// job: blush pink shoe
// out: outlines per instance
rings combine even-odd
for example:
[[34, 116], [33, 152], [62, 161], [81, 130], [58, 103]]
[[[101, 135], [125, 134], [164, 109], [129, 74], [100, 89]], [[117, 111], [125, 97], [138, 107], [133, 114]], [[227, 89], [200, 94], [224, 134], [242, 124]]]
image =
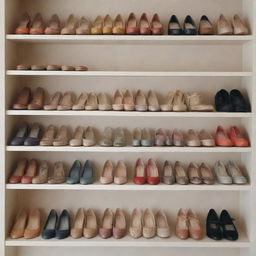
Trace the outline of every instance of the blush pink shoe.
[[177, 216], [176, 225], [176, 236], [181, 239], [184, 240], [188, 238], [189, 236], [189, 230], [188, 226], [187, 213], [184, 209], [180, 209]]
[[114, 217], [113, 213], [111, 209], [107, 208], [104, 213], [102, 220], [102, 225], [99, 230], [99, 232], [100, 236], [104, 239], [108, 238], [112, 236], [113, 227]]
[[203, 235], [202, 227], [201, 226], [200, 221], [196, 213], [190, 209], [189, 209], [187, 214], [189, 230], [189, 234], [192, 239], [198, 240], [202, 239]]
[[125, 215], [122, 209], [118, 208], [117, 207], [116, 212], [114, 218], [113, 232], [113, 236], [115, 239], [119, 239], [123, 238], [126, 234], [126, 222]]
[[25, 174], [24, 175], [21, 180], [21, 183], [25, 184], [29, 184], [32, 183], [32, 179], [36, 176], [38, 168], [38, 164], [36, 160], [32, 159], [33, 160], [30, 160]]

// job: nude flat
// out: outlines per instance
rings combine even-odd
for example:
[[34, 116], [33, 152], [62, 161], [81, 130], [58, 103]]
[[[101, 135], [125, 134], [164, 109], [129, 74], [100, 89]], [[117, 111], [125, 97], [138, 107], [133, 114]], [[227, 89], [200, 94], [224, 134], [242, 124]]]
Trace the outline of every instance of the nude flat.
[[29, 17], [28, 13], [24, 13], [20, 21], [18, 26], [16, 27], [15, 32], [17, 34], [29, 34], [30, 30], [31, 22], [30, 15]]
[[196, 163], [192, 162], [189, 164], [188, 171], [188, 175], [190, 183], [198, 185], [198, 184], [202, 184], [202, 178], [199, 167]]
[[217, 22], [217, 34], [220, 35], [228, 35], [233, 34], [233, 30], [232, 26], [228, 20], [221, 14]]
[[247, 35], [249, 34], [249, 30], [244, 21], [236, 14], [236, 16], [235, 14], [232, 21], [232, 25], [234, 32], [235, 35]]
[[126, 34], [131, 35], [135, 35], [139, 34], [139, 30], [137, 20], [134, 13], [130, 13], [130, 14], [127, 21], [126, 30]]
[[68, 18], [66, 22], [65, 27], [61, 30], [61, 34], [64, 35], [74, 35], [76, 34], [76, 30], [77, 22], [75, 17], [72, 13]]
[[39, 170], [37, 175], [32, 179], [32, 184], [42, 184], [47, 183], [48, 177], [49, 167], [47, 162], [45, 161], [43, 161], [39, 166]]
[[106, 127], [104, 130], [102, 138], [100, 141], [100, 145], [103, 146], [104, 146], [108, 147], [113, 146], [113, 129], [109, 127]]
[[131, 91], [130, 90], [126, 90], [124, 94], [124, 98], [123, 100], [124, 106], [124, 110], [127, 111], [131, 111], [135, 110], [134, 97]]
[[179, 130], [175, 129], [172, 134], [172, 139], [174, 147], [175, 146], [184, 146], [185, 142], [184, 143], [184, 138], [182, 132]]
[[121, 15], [119, 14], [118, 14], [115, 19], [113, 25], [113, 31], [112, 31], [114, 35], [124, 35], [125, 33], [125, 23]]
[[53, 146], [67, 146], [69, 142], [69, 134], [67, 126], [63, 125], [64, 126], [61, 126], [58, 132], [56, 137], [53, 142]]
[[98, 109], [102, 111], [107, 111], [112, 110], [112, 104], [110, 99], [108, 95], [104, 93], [100, 93], [98, 96]]
[[80, 126], [78, 126], [75, 131], [73, 138], [69, 141], [69, 145], [72, 146], [82, 146], [82, 142], [84, 131], [84, 129]]
[[88, 98], [88, 94], [86, 93], [81, 93], [74, 105], [72, 106], [72, 110], [83, 110], [85, 109], [85, 105]]
[[58, 111], [71, 110], [74, 103], [73, 102], [73, 94], [70, 92], [66, 92], [62, 98], [59, 105], [58, 104], [57, 109]]
[[72, 228], [71, 229], [71, 235], [74, 239], [81, 238], [83, 234], [84, 225], [85, 221], [85, 213], [83, 208], [79, 208], [74, 219]]
[[87, 66], [79, 65], [80, 66], [75, 66], [75, 71], [88, 71], [88, 67]]
[[124, 106], [123, 101], [124, 103], [124, 97], [122, 93], [118, 90], [115, 91], [115, 92], [112, 106], [113, 110], [117, 111], [121, 111], [124, 110]]
[[18, 161], [14, 170], [8, 181], [13, 184], [20, 183], [22, 178], [24, 175], [28, 165], [28, 163], [27, 159], [24, 158]]
[[91, 34], [95, 35], [99, 35], [103, 34], [103, 18], [101, 16], [97, 16], [92, 25], [91, 30]]
[[187, 211], [183, 209], [180, 209], [177, 216], [175, 232], [177, 237], [183, 240], [187, 239], [189, 236], [189, 231], [188, 222]]
[[62, 71], [75, 71], [75, 67], [74, 66], [66, 65], [62, 65], [61, 68]]
[[188, 133], [187, 131], [186, 140], [186, 145], [189, 147], [197, 147], [201, 146], [201, 142], [199, 138], [199, 134], [192, 129], [189, 129]]
[[44, 89], [40, 87], [38, 87], [35, 92], [31, 101], [28, 106], [28, 110], [38, 110], [43, 109], [45, 93]]
[[98, 110], [98, 99], [96, 95], [97, 94], [91, 93], [88, 96], [88, 98], [85, 106], [85, 110]]
[[151, 111], [155, 112], [156, 111], [160, 111], [160, 106], [158, 100], [158, 99], [155, 92], [151, 90], [148, 93], [147, 97], [148, 105], [148, 110]]
[[33, 179], [36, 175], [38, 170], [38, 163], [35, 159], [31, 159], [29, 162], [25, 173], [21, 180], [21, 183], [24, 184], [31, 184]]
[[146, 13], [143, 13], [140, 19], [139, 24], [139, 31], [141, 35], [150, 35], [151, 33], [151, 29], [149, 21], [147, 17]]
[[212, 135], [203, 129], [202, 129], [199, 134], [199, 138], [202, 146], [210, 147], [214, 147], [215, 145], [215, 141]]
[[110, 35], [112, 34], [113, 26], [113, 22], [112, 18], [108, 15], [107, 14], [104, 18], [103, 23], [103, 30], [102, 30], [104, 35]]
[[151, 23], [151, 31], [152, 35], [162, 35], [164, 33], [163, 28], [163, 26], [161, 22], [158, 14], [156, 12], [153, 16]]
[[151, 238], [155, 237], [156, 233], [156, 226], [155, 217], [153, 213], [150, 209], [147, 208], [144, 212], [143, 217], [143, 227], [142, 234], [143, 232], [143, 237], [147, 238]]
[[129, 231], [131, 236], [136, 239], [142, 236], [142, 229], [143, 223], [142, 225], [142, 220], [143, 214], [142, 216], [142, 211], [136, 208], [135, 208], [132, 213], [131, 218], [130, 226]]
[[48, 27], [46, 27], [45, 32], [45, 34], [51, 35], [55, 35], [60, 34], [61, 30], [61, 27], [60, 20], [57, 14], [53, 14], [55, 15], [52, 15], [51, 19], [50, 19]]
[[178, 90], [179, 91], [176, 91], [174, 96], [173, 103], [173, 111], [178, 112], [183, 112], [187, 110], [186, 99], [186, 95], [182, 92]]
[[186, 102], [189, 111], [193, 111], [198, 112], [196, 111], [205, 112], [210, 112], [214, 111], [214, 107], [212, 105], [208, 104], [204, 104], [202, 100], [202, 95], [198, 93], [193, 93], [191, 94], [187, 94], [186, 97]]
[[146, 97], [142, 91], [140, 90], [138, 90], [135, 97], [135, 110], [138, 111], [147, 111], [148, 109], [148, 107]]
[[30, 210], [26, 227], [24, 233], [24, 238], [27, 239], [32, 239], [39, 236], [40, 234], [40, 225], [41, 217], [40, 212], [38, 209], [37, 209]]
[[48, 181], [49, 184], [60, 184], [65, 182], [66, 181], [65, 168], [62, 162], [59, 161], [54, 164], [53, 172], [52, 176], [49, 176]]
[[126, 234], [126, 220], [125, 215], [122, 209], [118, 208], [117, 208], [115, 213], [113, 225], [113, 236], [115, 239], [119, 239], [123, 238]]
[[114, 179], [114, 166], [112, 161], [108, 160], [107, 160], [104, 165], [103, 168], [102, 173], [100, 179], [100, 183], [103, 184], [108, 184], [113, 183]]
[[170, 237], [170, 229], [167, 218], [164, 212], [160, 210], [159, 210], [156, 215], [155, 217], [156, 219], [157, 232], [157, 236], [162, 238], [166, 238]]
[[187, 215], [188, 220], [189, 234], [191, 238], [195, 240], [198, 240], [202, 239], [203, 235], [202, 227], [199, 219], [197, 215], [193, 210], [189, 209]]
[[168, 92], [168, 95], [167, 95], [165, 103], [160, 106], [162, 112], [163, 111], [171, 111], [173, 110], [173, 106], [174, 94], [175, 96], [174, 92], [170, 92], [172, 91]]
[[46, 66], [46, 70], [49, 71], [60, 71], [61, 70], [61, 66], [59, 65], [54, 64], [50, 64]]
[[84, 237], [88, 239], [92, 238], [96, 236], [98, 232], [98, 228], [97, 219], [95, 214], [93, 210], [89, 208], [86, 212], [86, 219], [83, 232]]
[[16, 100], [12, 107], [13, 109], [18, 110], [24, 110], [28, 108], [28, 105], [30, 101], [31, 97], [31, 92], [30, 88], [26, 87], [24, 87], [20, 92], [18, 95]]
[[215, 183], [215, 177], [212, 171], [212, 170], [208, 164], [204, 163], [203, 162], [200, 166], [200, 171], [203, 183], [209, 185], [211, 185]]
[[55, 135], [55, 127], [53, 125], [49, 125], [46, 130], [41, 140], [40, 141], [40, 146], [52, 146], [53, 144], [54, 139]]
[[96, 140], [93, 128], [89, 126], [85, 129], [83, 141], [83, 146], [94, 146], [96, 144]]
[[89, 35], [91, 32], [91, 24], [89, 20], [83, 16], [80, 20], [77, 28], [76, 29], [76, 34], [79, 35]]
[[23, 208], [17, 215], [14, 224], [10, 233], [10, 237], [13, 239], [23, 238], [25, 230], [27, 222], [28, 217], [28, 213]]
[[113, 213], [111, 209], [107, 208], [104, 212], [102, 220], [102, 223], [100, 228], [99, 231], [100, 236], [105, 239], [110, 237], [112, 236], [113, 228], [114, 217]]
[[175, 179], [178, 184], [183, 185], [187, 185], [189, 183], [189, 179], [185, 170], [182, 164], [178, 161], [177, 160], [174, 167], [175, 173]]
[[118, 161], [117, 166], [116, 164], [114, 179], [114, 183], [119, 185], [127, 183], [127, 169], [125, 164], [124, 161], [120, 161], [122, 160]]
[[44, 24], [42, 15], [39, 13], [37, 13], [34, 18], [32, 22], [31, 27], [29, 31], [30, 34], [44, 34]]
[[24, 64], [20, 64], [16, 66], [16, 70], [30, 70], [31, 69], [31, 65]]
[[35, 64], [31, 65], [31, 70], [36, 71], [42, 71], [46, 70], [46, 66], [42, 64]]
[[44, 106], [44, 110], [57, 110], [57, 107], [60, 103], [62, 97], [62, 93], [60, 92], [56, 92], [51, 98], [49, 102], [49, 104], [45, 105]]

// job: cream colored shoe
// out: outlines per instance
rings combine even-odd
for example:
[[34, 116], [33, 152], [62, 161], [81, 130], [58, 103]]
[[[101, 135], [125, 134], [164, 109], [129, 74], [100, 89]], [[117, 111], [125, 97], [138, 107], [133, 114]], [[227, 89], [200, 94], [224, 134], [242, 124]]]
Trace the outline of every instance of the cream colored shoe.
[[249, 30], [244, 21], [236, 14], [236, 16], [235, 14], [233, 18], [232, 25], [234, 30], [234, 34], [237, 35], [245, 35], [249, 34]]
[[70, 92], [66, 92], [63, 97], [60, 103], [57, 108], [57, 110], [61, 111], [62, 110], [71, 110], [73, 105], [73, 94]]
[[83, 146], [89, 147], [90, 146], [94, 146], [96, 144], [96, 140], [93, 128], [89, 126], [88, 126], [85, 131], [83, 141]]
[[67, 126], [63, 126], [65, 125], [61, 126], [56, 137], [53, 142], [53, 146], [67, 146], [69, 143], [69, 134]]
[[83, 232], [84, 237], [88, 239], [92, 238], [96, 236], [98, 232], [98, 228], [97, 219], [95, 214], [93, 210], [89, 208], [86, 212], [86, 219]]
[[82, 146], [82, 142], [84, 131], [83, 127], [79, 126], [78, 126], [75, 131], [74, 134], [73, 138], [69, 141], [69, 145], [72, 146]]
[[198, 93], [193, 93], [191, 94], [187, 94], [186, 101], [187, 106], [189, 111], [195, 111], [210, 112], [214, 111], [214, 107], [212, 105], [208, 104], [203, 104], [202, 101], [202, 95]]
[[85, 109], [85, 105], [88, 97], [88, 94], [86, 93], [81, 93], [74, 105], [72, 106], [72, 110], [83, 110]]
[[103, 18], [101, 16], [97, 16], [95, 20], [92, 25], [91, 30], [91, 34], [95, 35], [99, 35], [103, 34]]
[[160, 108], [157, 96], [156, 97], [156, 93], [151, 90], [148, 93], [147, 99], [148, 101], [148, 110], [151, 111], [155, 112], [156, 111], [160, 111]]
[[113, 26], [113, 19], [108, 15], [106, 15], [103, 21], [103, 34], [106, 35], [110, 35], [112, 34]]
[[177, 216], [176, 225], [176, 230], [175, 232], [177, 237], [183, 240], [187, 239], [189, 236], [189, 229], [188, 224], [187, 211], [183, 209], [180, 209]]
[[179, 91], [176, 91], [174, 96], [173, 103], [173, 111], [178, 112], [182, 112], [187, 111], [186, 99], [186, 95], [182, 92], [178, 90]]
[[127, 170], [126, 166], [124, 162], [120, 160], [120, 162], [119, 160], [115, 169], [114, 183], [119, 185], [127, 183]]
[[77, 22], [75, 17], [72, 13], [68, 18], [64, 28], [61, 30], [61, 34], [64, 35], [74, 35], [76, 34], [76, 30]]
[[87, 100], [85, 107], [85, 110], [98, 110], [98, 101], [97, 97], [95, 93], [90, 93]]
[[189, 147], [197, 147], [201, 146], [201, 141], [200, 141], [198, 133], [196, 132], [192, 129], [191, 129], [187, 132], [186, 139], [186, 145]]
[[80, 208], [77, 212], [73, 222], [73, 225], [71, 229], [71, 235], [74, 239], [81, 238], [83, 234], [84, 225], [85, 221], [85, 213], [83, 208]]
[[153, 213], [150, 209], [147, 208], [144, 212], [143, 217], [143, 237], [147, 238], [151, 238], [155, 237], [156, 233], [156, 226], [155, 217]]
[[46, 130], [41, 140], [40, 141], [40, 146], [52, 146], [53, 144], [54, 139], [55, 135], [55, 130], [56, 130], [54, 126], [53, 125], [49, 125]]
[[114, 101], [112, 105], [113, 110], [120, 111], [124, 110], [124, 106], [123, 101], [124, 103], [124, 97], [122, 93], [118, 90], [116, 90], [114, 96]]
[[136, 208], [135, 208], [132, 213], [130, 226], [129, 231], [131, 236], [136, 239], [142, 236], [142, 211]]
[[142, 91], [140, 90], [138, 90], [135, 98], [135, 110], [138, 111], [147, 111], [148, 109], [148, 107], [146, 97]]
[[123, 100], [124, 106], [124, 110], [127, 111], [134, 111], [135, 109], [134, 97], [131, 91], [130, 90], [126, 90], [124, 94], [124, 98]]
[[63, 95], [59, 92], [56, 92], [51, 98], [49, 103], [48, 105], [44, 105], [44, 110], [57, 110], [57, 106], [58, 106], [61, 100], [62, 96]]
[[108, 184], [113, 183], [114, 179], [114, 166], [112, 161], [108, 160], [107, 160], [104, 165], [102, 173], [100, 179], [100, 183], [103, 184]]
[[228, 20], [221, 14], [217, 22], [217, 34], [220, 35], [228, 35], [233, 34], [233, 30], [232, 26]]
[[206, 132], [203, 128], [203, 130], [201, 130], [199, 134], [199, 138], [201, 142], [201, 145], [207, 147], [214, 147], [215, 145], [215, 141], [213, 137], [210, 133]]
[[124, 35], [125, 33], [125, 23], [121, 15], [119, 14], [118, 14], [115, 19], [114, 21], [113, 28], [113, 34], [116, 35]]
[[162, 238], [168, 238], [170, 235], [170, 229], [167, 218], [164, 212], [160, 210], [159, 210], [156, 215], [156, 220], [157, 232], [157, 236], [161, 237]]
[[112, 110], [112, 104], [110, 99], [107, 94], [103, 93], [100, 93], [98, 96], [98, 109], [102, 111], [107, 111]]
[[35, 184], [42, 184], [47, 183], [48, 177], [49, 167], [47, 162], [45, 161], [43, 161], [39, 166], [39, 170], [37, 176], [36, 176], [32, 179], [32, 183]]
[[162, 112], [163, 111], [172, 111], [173, 109], [173, 105], [174, 97], [175, 93], [170, 91], [167, 96], [166, 99], [165, 104], [164, 104], [160, 106]]
[[89, 35], [91, 32], [91, 25], [90, 21], [83, 16], [80, 20], [77, 28], [76, 29], [76, 34], [79, 35]]

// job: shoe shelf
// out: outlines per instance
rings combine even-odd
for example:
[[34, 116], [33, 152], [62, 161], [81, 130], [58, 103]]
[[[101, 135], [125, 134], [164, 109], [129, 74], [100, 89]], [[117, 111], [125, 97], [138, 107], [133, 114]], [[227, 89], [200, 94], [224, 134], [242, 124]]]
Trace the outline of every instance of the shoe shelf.
[[167, 185], [162, 183], [157, 185], [150, 185], [146, 184], [142, 185], [137, 185], [131, 182], [123, 185], [109, 184], [105, 185], [95, 182], [97, 183], [87, 185], [83, 185], [77, 184], [73, 185], [65, 184], [12, 184], [6, 184], [6, 189], [11, 190], [84, 190], [107, 191], [251, 191], [251, 185], [223, 185], [219, 184], [209, 185], [195, 185], [191, 184], [187, 185], [179, 185], [175, 184], [171, 185]]
[[219, 241], [214, 241], [208, 238], [204, 238], [201, 240], [197, 241], [190, 239], [184, 241], [177, 238], [172, 234], [170, 238], [161, 239], [156, 237], [151, 239], [140, 238], [138, 239], [134, 239], [128, 236], [121, 239], [117, 239], [109, 238], [105, 240], [99, 237], [96, 237], [92, 239], [87, 239], [83, 238], [77, 239], [67, 238], [63, 240], [52, 239], [50, 240], [45, 240], [40, 237], [31, 240], [21, 239], [7, 239], [5, 242], [6, 246], [38, 246], [42, 247], [46, 246], [59, 247], [77, 247], [75, 246], [84, 247], [178, 247], [185, 248], [183, 247], [208, 248], [249, 248], [251, 245], [246, 235], [242, 233], [239, 233], [240, 237], [236, 242], [223, 240]]
[[83, 116], [87, 117], [91, 116], [100, 117], [145, 117], [183, 117], [192, 118], [196, 117], [207, 118], [250, 118], [254, 115], [251, 113], [246, 113], [224, 112], [154, 112], [124, 111], [72, 111], [74, 110], [66, 111], [55, 111], [33, 110], [7, 110], [5, 115], [12, 116]]
[[126, 35], [122, 36], [102, 35], [24, 35], [8, 34], [5, 39], [16, 42], [35, 43], [71, 43], [77, 44], [82, 43], [95, 44], [119, 43], [117, 44], [123, 43], [127, 44], [154, 43], [158, 45], [161, 44], [225, 44], [243, 44], [252, 41], [252, 35], [240, 36], [236, 36], [232, 35], [228, 36], [217, 36], [219, 35], [201, 36], [198, 35], [194, 36], [171, 36], [167, 35], [157, 36], [132, 36]]
[[188, 152], [193, 153], [240, 153], [252, 152], [252, 147], [128, 147], [130, 146], [122, 147], [102, 147], [98, 146], [88, 147], [77, 147], [65, 146], [61, 147], [35, 146], [7, 146], [5, 151], [20, 152], [77, 152], [89, 152], [112, 153], [110, 152], [119, 153], [140, 153], [144, 152], [151, 153], [168, 153], [175, 152], [184, 153]]
[[153, 71], [33, 71], [29, 70], [27, 71], [13, 70], [9, 70], [5, 73], [9, 76], [77, 76], [100, 77], [156, 77], [251, 77], [253, 73], [251, 72], [227, 72], [223, 71], [223, 72], [219, 71], [197, 72], [185, 72], [167, 71], [163, 72]]

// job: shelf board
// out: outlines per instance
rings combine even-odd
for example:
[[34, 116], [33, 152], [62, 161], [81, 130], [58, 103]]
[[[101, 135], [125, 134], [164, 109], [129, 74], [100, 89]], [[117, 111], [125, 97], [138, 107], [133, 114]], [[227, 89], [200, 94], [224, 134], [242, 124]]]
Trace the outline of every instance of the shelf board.
[[110, 184], [106, 185], [101, 184], [97, 182], [89, 185], [83, 185], [77, 184], [73, 185], [67, 184], [6, 184], [6, 189], [15, 190], [82, 190], [105, 191], [250, 191], [252, 186], [248, 185], [223, 185], [219, 184], [209, 185], [201, 184], [203, 185], [192, 185], [194, 184], [184, 185], [175, 184], [173, 185], [167, 185], [162, 183], [157, 185], [151, 185], [147, 184], [143, 185], [137, 185], [131, 182], [123, 185]]
[[193, 117], [212, 118], [251, 118], [253, 113], [241, 113], [207, 112], [153, 112], [147, 111], [149, 112], [129, 111], [70, 111], [55, 111], [33, 110], [7, 110], [5, 114], [12, 116], [69, 116], [86, 116], [84, 117], [92, 116], [107, 117], [105, 116], [112, 117], [168, 117], [188, 117], [195, 118]]
[[33, 71], [29, 70], [25, 71], [15, 70], [9, 70], [5, 73], [10, 76], [77, 76], [100, 77], [98, 76], [107, 77], [248, 77], [252, 76], [253, 72], [220, 72], [222, 71], [216, 72], [212, 71], [208, 72], [180, 72], [162, 71], [164, 72], [156, 71], [45, 71]]
[[214, 241], [206, 237], [201, 240], [197, 241], [190, 238], [186, 240], [181, 240], [177, 238], [173, 235], [169, 238], [163, 239], [157, 237], [150, 239], [141, 238], [137, 239], [134, 239], [128, 235], [121, 239], [107, 238], [109, 239], [103, 239], [98, 236], [92, 239], [88, 239], [82, 238], [78, 239], [74, 239], [70, 237], [62, 240], [53, 239], [49, 240], [45, 240], [40, 237], [32, 239], [12, 239], [8, 238], [5, 242], [6, 246], [31, 246], [29, 247], [38, 246], [44, 246], [51, 247], [49, 246], [62, 247], [125, 247], [173, 247], [182, 248], [186, 247], [188, 248], [192, 247], [197, 248], [249, 248], [251, 244], [246, 236], [240, 233], [239, 236], [239, 240], [235, 241], [230, 241], [224, 240], [218, 241]]
[[26, 35], [8, 34], [6, 37], [7, 40], [11, 40], [16, 42], [37, 43], [65, 43], [80, 44], [84, 43], [91, 44], [111, 44], [115, 43], [122, 44], [142, 44], [147, 43], [155, 44], [182, 44], [214, 44], [242, 44], [247, 42], [252, 41], [252, 35], [238, 36], [232, 35], [228, 36], [212, 35], [206, 36], [208, 35], [199, 36], [201, 35], [191, 36], [172, 36], [168, 35], [156, 36], [143, 36], [139, 35], [135, 36], [131, 35], [117, 35], [119, 36], [111, 35]]
[[39, 152], [97, 152], [106, 153], [110, 152], [121, 153], [140, 153], [144, 152], [149, 153], [158, 153], [184, 152], [194, 153], [192, 152], [201, 153], [236, 153], [251, 152], [253, 148], [249, 147], [133, 147], [129, 146], [123, 147], [102, 147], [98, 146], [88, 147], [77, 147], [65, 146], [61, 147], [45, 146], [7, 146], [5, 150], [10, 151]]

